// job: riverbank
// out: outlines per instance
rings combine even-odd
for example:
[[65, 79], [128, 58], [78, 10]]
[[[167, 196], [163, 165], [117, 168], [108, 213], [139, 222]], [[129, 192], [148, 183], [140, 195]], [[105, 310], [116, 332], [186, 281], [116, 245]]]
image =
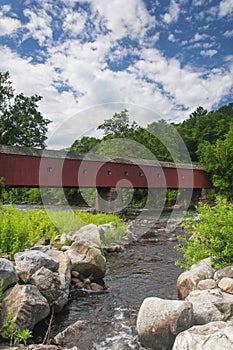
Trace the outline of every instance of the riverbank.
[[[154, 227], [150, 227], [151, 231], [150, 235], [141, 239], [140, 243], [131, 243], [126, 250], [120, 253], [114, 253], [107, 256], [107, 273], [104, 279], [108, 290], [108, 294], [103, 294], [83, 296], [69, 301], [68, 305], [54, 319], [51, 336], [54, 337], [57, 333], [78, 320], [87, 320], [91, 322], [92, 326], [92, 332], [95, 336], [95, 344], [90, 345], [96, 347], [88, 347], [92, 337], [88, 338], [83, 349], [111, 349], [110, 341], [106, 339], [112, 339], [112, 344], [123, 344], [121, 349], [128, 349], [128, 343], [133, 343], [135, 349], [140, 349], [140, 345], [137, 343], [135, 326], [137, 313], [141, 301], [148, 295], [152, 295], [157, 288], [159, 295], [167, 297], [176, 297], [176, 278], [180, 269], [174, 265], [177, 255], [174, 249], [175, 242], [169, 239], [173, 237], [170, 233], [166, 232], [166, 221], [163, 222], [155, 222]], [[42, 332], [42, 326], [38, 325], [35, 330], [35, 336], [39, 342]], [[106, 332], [102, 333], [103, 325]]]

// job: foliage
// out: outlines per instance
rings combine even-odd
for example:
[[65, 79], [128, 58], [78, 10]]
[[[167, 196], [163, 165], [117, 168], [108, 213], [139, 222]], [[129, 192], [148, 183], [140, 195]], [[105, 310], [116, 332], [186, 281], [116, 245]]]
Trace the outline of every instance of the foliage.
[[36, 95], [29, 97], [23, 95], [22, 93], [15, 95], [10, 78], [9, 72], [0, 72], [0, 144], [24, 146], [33, 147], [31, 146], [44, 148], [46, 139], [47, 127], [50, 122], [48, 119], [44, 119], [42, 115], [38, 110], [38, 103], [43, 97]]
[[104, 121], [104, 123], [98, 126], [96, 130], [103, 130], [104, 134], [104, 136], [113, 136], [116, 138], [129, 137], [138, 127], [135, 121], [131, 122], [129, 121], [129, 117], [127, 109], [125, 109], [119, 113], [115, 113], [113, 117]]
[[203, 203], [198, 203], [197, 210], [199, 214], [197, 219], [190, 217], [185, 220], [182, 224], [185, 230], [187, 237], [179, 237], [179, 239], [183, 244], [179, 249], [183, 254], [184, 258], [183, 262], [179, 261], [178, 264], [187, 269], [192, 265], [202, 259], [209, 257], [214, 257], [214, 268], [220, 268], [229, 265], [233, 263], [233, 204], [228, 204], [226, 199], [221, 197], [217, 197], [216, 204], [214, 207]]
[[10, 339], [10, 345], [11, 347], [13, 343], [14, 344], [16, 345], [22, 342], [26, 347], [27, 343], [27, 340], [32, 337], [32, 331], [28, 330], [30, 329], [25, 329], [21, 330], [15, 327], [14, 321], [11, 313], [8, 313], [7, 317], [7, 321], [4, 323], [0, 332], [3, 337], [6, 338]]
[[211, 144], [215, 144], [218, 139], [224, 139], [229, 130], [230, 126], [233, 121], [233, 103], [230, 103], [229, 105], [221, 107], [216, 111], [207, 112], [203, 107], [198, 107], [189, 117], [189, 118], [178, 124], [174, 124], [177, 130], [183, 139], [189, 151], [192, 161], [196, 162], [200, 161], [197, 151], [200, 144], [206, 141], [210, 142]]
[[117, 227], [124, 227], [122, 222], [116, 215], [110, 214], [93, 214], [85, 212], [76, 212], [78, 213], [70, 212], [52, 211], [38, 210], [20, 211], [12, 207], [2, 207], [0, 211], [0, 254], [8, 253], [12, 259], [16, 252], [21, 251], [35, 243], [43, 236], [47, 236], [52, 240], [61, 232], [75, 232], [81, 227], [86, 224], [93, 223], [97, 225], [103, 224], [109, 222], [115, 222]]
[[81, 153], [87, 153], [91, 151], [94, 153], [93, 150], [101, 141], [100, 139], [94, 137], [84, 136], [79, 140], [75, 140], [74, 142], [68, 150], [68, 151], [72, 152]]
[[233, 197], [233, 142], [233, 124], [224, 140], [218, 139], [215, 145], [209, 144], [211, 143], [207, 141], [199, 145], [198, 152], [200, 155], [200, 159], [205, 165], [205, 169], [212, 174], [212, 181], [214, 186], [224, 195], [229, 199]]
[[98, 213], [94, 215], [92, 213], [88, 212], [81, 212], [81, 211], [76, 213], [77, 216], [83, 223], [88, 224], [92, 223], [98, 226], [109, 222], [113, 222], [115, 223], [117, 227], [123, 227], [124, 225], [120, 218], [116, 215], [107, 213]]

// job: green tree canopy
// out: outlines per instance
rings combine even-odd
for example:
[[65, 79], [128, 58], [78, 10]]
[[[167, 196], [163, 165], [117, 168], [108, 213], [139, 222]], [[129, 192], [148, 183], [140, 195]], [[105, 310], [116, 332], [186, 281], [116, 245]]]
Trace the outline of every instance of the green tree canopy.
[[211, 144], [210, 142], [206, 141], [199, 145], [198, 152], [200, 157], [200, 161], [205, 165], [205, 169], [212, 174], [212, 181], [214, 186], [220, 190], [221, 194], [224, 194], [228, 199], [233, 198], [233, 125], [232, 125], [224, 140], [218, 139], [215, 144]]
[[84, 153], [90, 152], [90, 151], [94, 152], [95, 148], [101, 141], [100, 139], [94, 137], [84, 136], [82, 138], [74, 141], [74, 142], [68, 150], [71, 152]]
[[124, 137], [128, 137], [137, 130], [138, 127], [135, 121], [131, 123], [129, 119], [128, 110], [126, 109], [119, 113], [115, 113], [112, 118], [105, 120], [103, 124], [99, 125], [96, 130], [103, 130], [104, 134], [104, 136], [117, 138]]
[[208, 140], [211, 144], [215, 144], [218, 139], [224, 139], [229, 130], [230, 126], [233, 121], [233, 103], [231, 103], [227, 106], [223, 106], [216, 111], [212, 111], [208, 113], [203, 107], [198, 107], [195, 112], [190, 115], [188, 119], [176, 125], [177, 130], [183, 139], [189, 151], [192, 161], [196, 162], [200, 162], [199, 155], [197, 152], [199, 145]]
[[0, 72], [0, 144], [13, 145], [44, 148], [45, 146], [46, 134], [48, 130], [47, 127], [50, 122], [48, 119], [44, 119], [42, 115], [38, 110], [38, 106], [37, 104], [42, 98], [41, 96], [35, 95], [28, 97], [21, 93], [16, 95], [15, 95], [10, 78], [9, 72]]

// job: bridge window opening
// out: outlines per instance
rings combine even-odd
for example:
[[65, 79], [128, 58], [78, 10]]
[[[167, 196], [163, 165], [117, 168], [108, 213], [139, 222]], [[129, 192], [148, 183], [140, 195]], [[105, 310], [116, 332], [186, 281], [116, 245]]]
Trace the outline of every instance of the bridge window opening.
[[107, 174], [110, 175], [112, 175], [112, 171], [110, 170], [108, 170]]
[[139, 172], [139, 176], [142, 177], [144, 176], [144, 173], [143, 172]]
[[87, 169], [83, 169], [83, 173], [84, 175], [88, 173]]
[[124, 175], [127, 176], [129, 175], [128, 171], [124, 171]]
[[47, 168], [47, 172], [51, 173], [53, 170], [52, 166], [48, 166]]
[[161, 173], [157, 173], [157, 178], [161, 178]]
[[185, 175], [183, 175], [181, 177], [183, 181], [185, 179]]

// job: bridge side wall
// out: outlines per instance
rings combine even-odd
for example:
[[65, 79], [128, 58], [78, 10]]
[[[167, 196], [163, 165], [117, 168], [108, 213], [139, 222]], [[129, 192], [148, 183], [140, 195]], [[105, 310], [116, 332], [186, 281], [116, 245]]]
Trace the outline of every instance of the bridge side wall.
[[13, 186], [20, 186], [37, 187], [41, 186], [52, 187], [107, 187], [144, 188], [211, 188], [209, 176], [203, 170], [166, 167], [162, 168], [159, 166], [140, 166], [136, 164], [103, 163], [99, 161], [87, 161], [46, 157], [44, 158], [22, 155], [6, 154], [0, 153], [0, 177], [3, 177], [6, 185]]

